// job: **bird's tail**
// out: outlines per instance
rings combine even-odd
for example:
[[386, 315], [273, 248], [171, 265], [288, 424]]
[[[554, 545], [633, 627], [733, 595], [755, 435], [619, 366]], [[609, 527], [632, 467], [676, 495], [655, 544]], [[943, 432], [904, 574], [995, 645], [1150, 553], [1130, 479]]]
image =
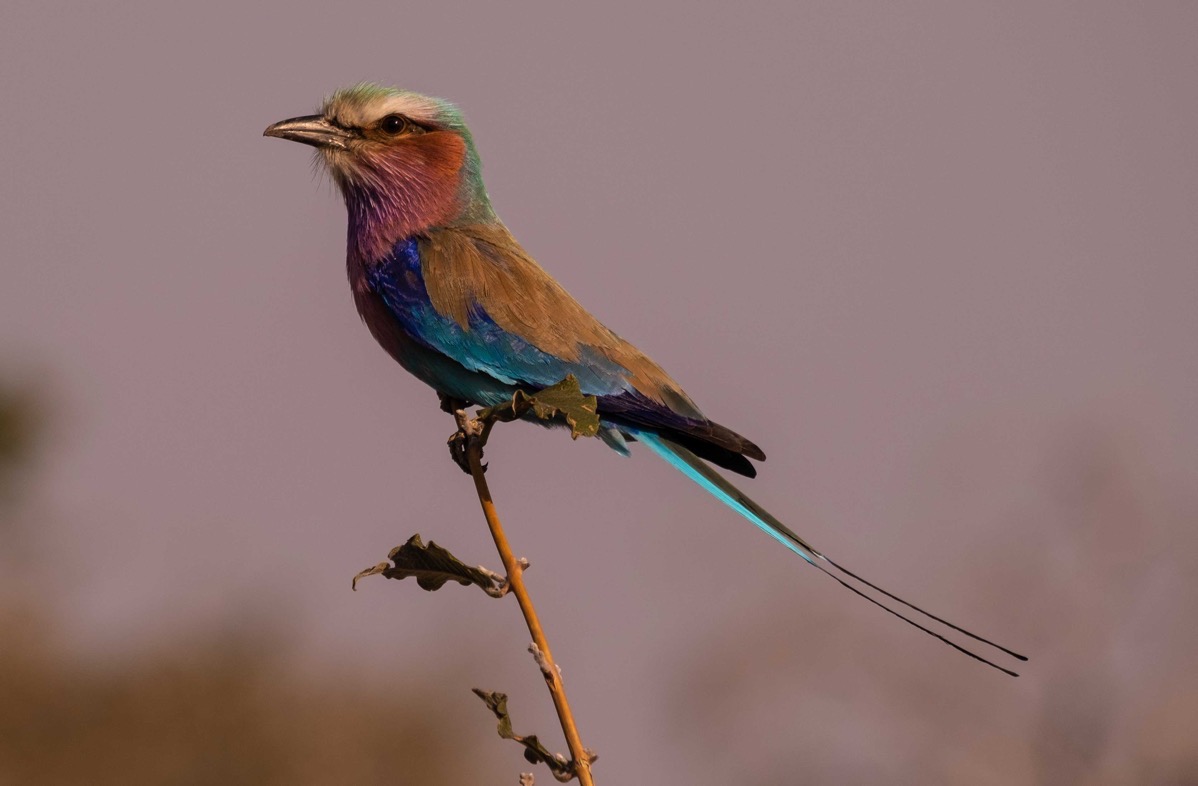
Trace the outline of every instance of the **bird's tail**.
[[1011, 676], [1018, 674], [964, 647], [926, 625], [916, 621], [867, 593], [863, 586], [957, 633], [993, 648], [1017, 660], [1026, 661], [1026, 657], [947, 621], [887, 591], [854, 573], [823, 554], [750, 499], [720, 474], [689, 450], [654, 433], [638, 431], [633, 432], [637, 439], [715, 497], [845, 588], [926, 633], [965, 654]]

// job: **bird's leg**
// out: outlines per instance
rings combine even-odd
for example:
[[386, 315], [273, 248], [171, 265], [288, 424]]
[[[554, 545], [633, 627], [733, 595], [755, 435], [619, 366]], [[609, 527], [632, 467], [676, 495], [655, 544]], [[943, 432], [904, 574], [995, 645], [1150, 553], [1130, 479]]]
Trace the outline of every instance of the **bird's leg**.
[[[471, 474], [468, 456], [468, 451], [472, 444], [476, 445], [481, 460], [482, 451], [490, 431], [491, 423], [476, 417], [471, 417], [466, 409], [471, 403], [439, 393], [442, 410], [454, 415], [458, 427], [448, 440], [449, 451], [452, 459], [466, 474]], [[487, 469], [484, 464], [481, 469]]]
[[468, 407], [473, 403], [463, 399], [459, 399], [438, 391], [437, 394], [439, 398], [441, 410], [449, 414], [454, 414], [459, 410], [463, 410]]
[[[466, 410], [458, 409], [453, 413], [459, 428], [448, 439], [449, 451], [452, 459], [467, 475], [471, 474], [468, 456], [469, 450], [472, 444], [479, 443], [484, 439], [484, 435], [488, 430], [479, 419], [470, 417]], [[481, 457], [482, 444], [478, 444], [477, 448]]]

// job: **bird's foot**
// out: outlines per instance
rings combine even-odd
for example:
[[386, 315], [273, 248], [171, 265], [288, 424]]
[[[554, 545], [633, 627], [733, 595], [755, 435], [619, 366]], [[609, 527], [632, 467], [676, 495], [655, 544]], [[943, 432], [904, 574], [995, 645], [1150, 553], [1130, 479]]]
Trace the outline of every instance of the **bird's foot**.
[[477, 418], [470, 417], [466, 410], [460, 408], [452, 411], [458, 424], [458, 430], [448, 438], [449, 451], [452, 459], [467, 475], [472, 474], [470, 462], [470, 450], [476, 450], [481, 470], [486, 472], [486, 465], [481, 463], [482, 453], [488, 430], [483, 422]]

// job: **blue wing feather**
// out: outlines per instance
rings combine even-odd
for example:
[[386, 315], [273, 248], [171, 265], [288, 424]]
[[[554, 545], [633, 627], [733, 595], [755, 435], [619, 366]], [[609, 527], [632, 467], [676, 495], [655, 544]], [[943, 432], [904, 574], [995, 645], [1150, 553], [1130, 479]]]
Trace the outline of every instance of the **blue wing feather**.
[[632, 389], [624, 375], [624, 369], [583, 346], [577, 361], [568, 361], [545, 352], [496, 324], [477, 303], [471, 307], [468, 326], [464, 327], [450, 316], [439, 313], [431, 301], [425, 285], [418, 241], [411, 239], [399, 243], [388, 258], [367, 272], [368, 285], [384, 302], [392, 316], [412, 340], [447, 357], [469, 370], [481, 373], [512, 387], [542, 388], [555, 384], [569, 374], [575, 375], [585, 393], [598, 396], [617, 395]]

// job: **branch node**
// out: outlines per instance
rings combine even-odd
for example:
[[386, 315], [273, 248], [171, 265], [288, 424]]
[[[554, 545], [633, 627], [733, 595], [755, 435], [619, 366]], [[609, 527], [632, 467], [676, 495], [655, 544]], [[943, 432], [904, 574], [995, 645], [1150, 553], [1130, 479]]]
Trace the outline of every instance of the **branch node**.
[[544, 652], [534, 642], [529, 645], [528, 650], [532, 655], [544, 678], [549, 681], [553, 681], [554, 679], [561, 680], [561, 671], [560, 666], [551, 662]]

